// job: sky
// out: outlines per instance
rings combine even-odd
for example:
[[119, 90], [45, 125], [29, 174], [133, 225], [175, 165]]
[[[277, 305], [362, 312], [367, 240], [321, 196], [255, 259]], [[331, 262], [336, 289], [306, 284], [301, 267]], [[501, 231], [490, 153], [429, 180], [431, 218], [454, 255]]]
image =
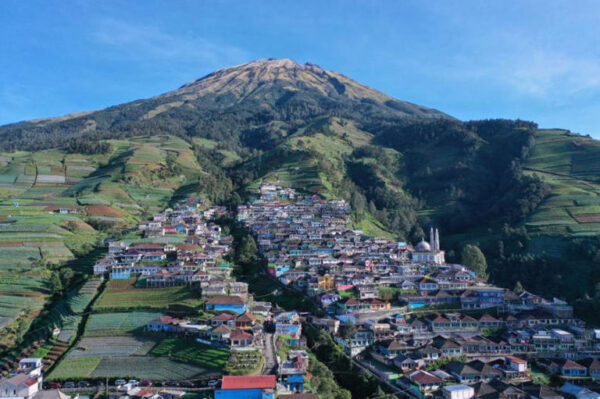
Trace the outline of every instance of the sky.
[[102, 108], [166, 92], [221, 68], [265, 58], [290, 58], [301, 63], [310, 62], [345, 75], [397, 98], [438, 109], [462, 120], [500, 118], [533, 120], [543, 127], [558, 127], [600, 138], [600, 1], [519, 0], [441, 1], [266, 0], [189, 1], [117, 0], [90, 1], [86, 0], [1, 0], [0, 5], [0, 124]]

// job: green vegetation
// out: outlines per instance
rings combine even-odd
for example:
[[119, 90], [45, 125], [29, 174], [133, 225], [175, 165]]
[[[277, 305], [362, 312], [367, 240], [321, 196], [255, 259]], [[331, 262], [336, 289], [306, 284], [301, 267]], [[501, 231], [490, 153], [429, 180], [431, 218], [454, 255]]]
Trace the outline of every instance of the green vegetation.
[[94, 371], [100, 363], [102, 359], [98, 357], [96, 358], [80, 358], [65, 360], [60, 363], [60, 365], [53, 370], [48, 377], [48, 380], [62, 380], [78, 378], [86, 378], [91, 377]]
[[130, 357], [102, 358], [87, 358], [65, 359], [49, 374], [47, 381], [92, 378], [145, 378], [157, 381], [180, 380], [197, 378], [206, 375], [206, 370], [193, 364], [180, 363], [161, 357], [137, 356]]
[[235, 375], [239, 375], [260, 374], [262, 371], [264, 360], [261, 350], [247, 351], [248, 350], [238, 351], [232, 351], [225, 370], [227, 374]]
[[108, 286], [94, 306], [94, 311], [110, 311], [144, 309], [166, 309], [174, 305], [183, 306], [192, 309], [200, 309], [202, 304], [199, 293], [187, 286], [148, 289], [135, 287], [135, 279], [127, 279], [125, 280], [112, 280], [106, 285]]
[[461, 260], [462, 264], [468, 267], [472, 271], [480, 278], [484, 280], [488, 280], [487, 266], [487, 262], [485, 257], [480, 248], [474, 245], [469, 244], [464, 247], [461, 254]]
[[217, 370], [222, 370], [227, 363], [230, 354], [228, 349], [222, 348], [218, 348], [208, 345], [202, 344], [194, 340], [190, 340], [169, 338], [162, 341], [150, 351], [150, 355], [167, 357], [170, 359], [192, 364], [196, 364], [208, 369]]
[[132, 311], [131, 312], [97, 313], [90, 315], [85, 330], [84, 335], [88, 337], [101, 336], [124, 335], [139, 332], [150, 321], [165, 314], [160, 312]]

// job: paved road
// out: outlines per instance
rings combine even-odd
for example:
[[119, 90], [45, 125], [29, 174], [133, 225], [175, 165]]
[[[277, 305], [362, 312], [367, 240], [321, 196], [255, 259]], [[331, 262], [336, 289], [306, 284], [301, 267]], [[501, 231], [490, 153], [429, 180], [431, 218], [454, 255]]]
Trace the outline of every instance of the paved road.
[[273, 374], [277, 372], [277, 366], [276, 353], [274, 341], [274, 335], [271, 333], [266, 333], [265, 335], [264, 356], [265, 360], [263, 370], [263, 374]]

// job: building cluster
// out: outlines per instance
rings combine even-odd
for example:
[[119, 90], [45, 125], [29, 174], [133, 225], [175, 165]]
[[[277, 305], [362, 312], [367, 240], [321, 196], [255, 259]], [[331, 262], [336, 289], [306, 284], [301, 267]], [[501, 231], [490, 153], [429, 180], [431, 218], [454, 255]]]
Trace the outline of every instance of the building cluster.
[[0, 398], [5, 399], [70, 399], [70, 396], [66, 395], [62, 392], [58, 390], [42, 390], [43, 378], [42, 370], [43, 368], [43, 362], [41, 358], [23, 358], [18, 362], [18, 367], [6, 376], [0, 379]]
[[[549, 387], [531, 384], [530, 363], [552, 375], [593, 380], [597, 378], [600, 349], [600, 331], [587, 328], [584, 323], [573, 316], [573, 308], [559, 299], [548, 300], [526, 291], [517, 293], [485, 283], [463, 265], [446, 263], [438, 229], [431, 228], [429, 242], [423, 240], [414, 246], [388, 239], [368, 237], [360, 231], [350, 229], [350, 207], [343, 201], [326, 200], [315, 195], [300, 195], [292, 190], [268, 184], [260, 188], [257, 199], [238, 208], [238, 220], [244, 222], [256, 239], [260, 251], [268, 262], [268, 272], [282, 283], [307, 296], [322, 308], [327, 316], [309, 318], [311, 324], [332, 334], [349, 355], [355, 356], [375, 373], [419, 395], [434, 393], [453, 397], [486, 397], [486, 389], [502, 397], [515, 389], [515, 383], [530, 389], [549, 390], [560, 396]], [[351, 338], [341, 332], [341, 326], [354, 324]], [[464, 393], [457, 388], [444, 388], [458, 384], [465, 385]]]
[[173, 209], [167, 209], [161, 213], [154, 215], [151, 221], [141, 223], [138, 227], [144, 238], [137, 241], [128, 240], [112, 241], [108, 243], [109, 249], [107, 256], [97, 261], [94, 266], [94, 274], [108, 275], [112, 279], [126, 279], [139, 276], [147, 288], [157, 288], [188, 285], [199, 290], [203, 296], [224, 295], [236, 295], [244, 298], [248, 295], [247, 284], [231, 280], [232, 267], [223, 259], [230, 249], [233, 240], [230, 235], [222, 234], [222, 227], [210, 221], [215, 217], [226, 213], [225, 207], [205, 206], [203, 200], [189, 200]]
[[319, 399], [319, 395], [312, 393], [296, 393], [286, 392], [278, 382], [275, 375], [257, 375], [253, 376], [224, 376], [222, 380], [222, 384], [220, 388], [215, 390], [215, 399]]

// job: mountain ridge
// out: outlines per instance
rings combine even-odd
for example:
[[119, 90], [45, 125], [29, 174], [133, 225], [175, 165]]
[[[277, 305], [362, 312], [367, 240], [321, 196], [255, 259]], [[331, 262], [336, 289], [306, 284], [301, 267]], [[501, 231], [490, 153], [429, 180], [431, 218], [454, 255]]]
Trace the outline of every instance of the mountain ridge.
[[[91, 130], [106, 131], [157, 118], [165, 118], [172, 112], [187, 113], [185, 119], [195, 119], [190, 113], [203, 114], [217, 110], [237, 111], [245, 113], [268, 110], [296, 110], [309, 104], [317, 115], [321, 109], [336, 106], [358, 114], [372, 113], [394, 119], [405, 118], [452, 118], [439, 111], [394, 98], [333, 71], [327, 71], [315, 64], [300, 64], [288, 59], [265, 59], [220, 69], [194, 81], [185, 84], [174, 90], [145, 99], [139, 99], [93, 111], [79, 111], [65, 115], [18, 122], [0, 126], [0, 137], [5, 139], [4, 149], [23, 147], [23, 140], [10, 140], [15, 136], [27, 135], [33, 130], [41, 128], [64, 130], [69, 139], [90, 130], [90, 121], [95, 124]], [[6, 142], [16, 142], [13, 146], [7, 147]], [[238, 111], [231, 107], [246, 107]], [[279, 115], [272, 118], [278, 119]]]

